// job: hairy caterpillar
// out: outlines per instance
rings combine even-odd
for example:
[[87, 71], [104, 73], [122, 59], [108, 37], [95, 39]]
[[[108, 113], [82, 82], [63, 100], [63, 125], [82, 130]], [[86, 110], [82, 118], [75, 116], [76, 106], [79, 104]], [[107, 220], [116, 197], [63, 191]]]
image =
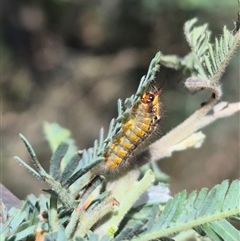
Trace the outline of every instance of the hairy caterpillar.
[[161, 104], [159, 98], [160, 90], [152, 87], [152, 90], [147, 92], [143, 94], [139, 102], [134, 105], [132, 109], [132, 113], [130, 114], [128, 119], [123, 124], [120, 131], [114, 138], [111, 145], [107, 148], [104, 154], [104, 160], [101, 164], [104, 171], [112, 172], [119, 168], [118, 167], [127, 165], [130, 158], [131, 158], [132, 154], [140, 144], [144, 142], [151, 135], [155, 129], [161, 118]]

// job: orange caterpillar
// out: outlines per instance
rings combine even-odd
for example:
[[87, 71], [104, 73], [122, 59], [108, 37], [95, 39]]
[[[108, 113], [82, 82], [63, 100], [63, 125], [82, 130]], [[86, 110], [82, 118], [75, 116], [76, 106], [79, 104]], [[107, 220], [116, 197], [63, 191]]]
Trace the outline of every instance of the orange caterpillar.
[[142, 95], [141, 99], [138, 103], [133, 106], [132, 112], [126, 122], [122, 126], [120, 131], [114, 138], [111, 145], [107, 149], [104, 154], [105, 159], [104, 162], [105, 166], [104, 169], [111, 172], [118, 168], [121, 164], [122, 167], [128, 160], [135, 149], [145, 140], [152, 134], [155, 129], [161, 118], [161, 105], [159, 99], [160, 90], [155, 89], [155, 90], [147, 92]]

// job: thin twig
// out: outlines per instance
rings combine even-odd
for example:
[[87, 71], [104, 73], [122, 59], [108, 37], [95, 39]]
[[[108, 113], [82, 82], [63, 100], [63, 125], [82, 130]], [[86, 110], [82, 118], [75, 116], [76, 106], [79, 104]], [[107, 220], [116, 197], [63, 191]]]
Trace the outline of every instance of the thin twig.
[[240, 111], [240, 102], [228, 104], [227, 102], [221, 102], [214, 106], [214, 108], [210, 112], [205, 115], [201, 115], [203, 114], [202, 108], [198, 110], [181, 124], [160, 139], [154, 143], [149, 146], [150, 161], [156, 161], [165, 157], [171, 156], [172, 152], [175, 152], [173, 147], [186, 139], [199, 130], [213, 122], [221, 118], [227, 117], [232, 115], [239, 111]]

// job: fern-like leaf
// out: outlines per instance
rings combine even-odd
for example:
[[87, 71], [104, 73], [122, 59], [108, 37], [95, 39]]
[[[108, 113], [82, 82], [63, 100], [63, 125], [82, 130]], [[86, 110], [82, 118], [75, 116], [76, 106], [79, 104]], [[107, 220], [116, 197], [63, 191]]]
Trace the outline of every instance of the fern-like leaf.
[[229, 31], [225, 26], [223, 29], [223, 33], [219, 38], [215, 38], [214, 43], [210, 43], [210, 39], [211, 33], [208, 29], [208, 25], [206, 24], [196, 27], [195, 25], [198, 19], [194, 18], [194, 19], [187, 21], [184, 26], [184, 30], [186, 38], [192, 51], [187, 55], [185, 57], [181, 58], [175, 55], [161, 56], [161, 64], [162, 64], [170, 68], [174, 68], [178, 70], [182, 70], [187, 76], [192, 76], [189, 78], [194, 78], [195, 81], [186, 80], [185, 86], [191, 90], [196, 91], [205, 88], [209, 88], [213, 90], [219, 99], [221, 95], [221, 91], [219, 85], [219, 80], [225, 69], [228, 63], [239, 44], [240, 40], [240, 32], [238, 27], [233, 31]]
[[224, 26], [222, 35], [219, 39], [215, 37], [215, 44], [210, 44], [209, 42], [211, 33], [208, 29], [207, 24], [197, 27], [194, 26], [197, 21], [196, 18], [185, 23], [184, 29], [186, 38], [195, 56], [194, 57], [196, 62], [195, 66], [197, 71], [196, 76], [205, 79], [209, 79], [214, 83], [218, 82], [228, 63], [240, 41], [240, 35], [239, 31], [235, 36]]
[[144, 240], [144, 241], [151, 240], [174, 234], [174, 233], [200, 226], [202, 230], [211, 237], [218, 236], [224, 240], [233, 240], [237, 241], [240, 233], [228, 222], [225, 219], [240, 213], [240, 195], [239, 191], [240, 185], [240, 181], [235, 180], [230, 184], [226, 181], [219, 185], [217, 185], [208, 192], [206, 188], [202, 189], [199, 193], [193, 192], [187, 198], [185, 190], [178, 194], [167, 203], [163, 211], [150, 230], [131, 240], [137, 241]]
[[240, 232], [226, 220], [221, 220], [213, 222], [212, 222], [201, 226], [202, 229], [212, 240], [217, 241], [227, 240], [228, 241], [238, 241], [240, 236]]

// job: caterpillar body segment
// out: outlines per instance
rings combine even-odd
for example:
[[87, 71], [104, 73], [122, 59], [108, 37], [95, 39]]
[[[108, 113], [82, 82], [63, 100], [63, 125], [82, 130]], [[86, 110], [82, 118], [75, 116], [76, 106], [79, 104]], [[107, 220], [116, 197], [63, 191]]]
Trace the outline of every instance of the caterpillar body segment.
[[113, 138], [112, 143], [106, 150], [104, 154], [104, 163], [105, 167], [102, 168], [106, 170], [104, 171], [112, 172], [120, 166], [124, 166], [129, 164], [129, 160], [134, 152], [140, 144], [142, 144], [145, 140], [149, 138], [155, 129], [161, 118], [161, 104], [159, 98], [160, 90], [149, 91], [143, 94], [140, 101], [134, 106], [133, 105], [132, 111], [128, 118], [122, 126], [119, 133]]

